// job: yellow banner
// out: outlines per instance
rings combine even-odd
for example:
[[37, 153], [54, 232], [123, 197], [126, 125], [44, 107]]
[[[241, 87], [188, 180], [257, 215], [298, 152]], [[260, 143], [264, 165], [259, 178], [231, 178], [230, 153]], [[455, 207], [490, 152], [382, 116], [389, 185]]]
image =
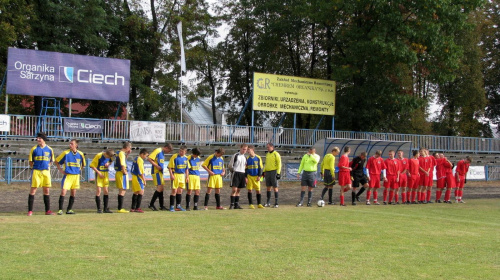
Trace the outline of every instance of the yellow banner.
[[253, 110], [285, 112], [308, 114], [335, 115], [335, 105], [336, 83], [333, 81], [287, 76], [259, 73], [255, 72], [253, 82]]

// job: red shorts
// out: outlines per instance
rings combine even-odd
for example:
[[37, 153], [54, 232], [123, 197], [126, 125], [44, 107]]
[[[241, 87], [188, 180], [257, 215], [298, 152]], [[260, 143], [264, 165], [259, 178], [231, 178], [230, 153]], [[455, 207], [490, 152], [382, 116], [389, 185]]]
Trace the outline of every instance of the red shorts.
[[370, 174], [369, 187], [372, 188], [380, 188], [380, 174]]
[[458, 176], [460, 180], [461, 181], [456, 181], [456, 187], [458, 188], [462, 188], [464, 187], [465, 177], [465, 176], [458, 175]]
[[433, 186], [433, 176], [434, 178], [432, 171], [431, 172], [427, 178], [426, 186], [429, 187]]
[[446, 184], [446, 177], [440, 177], [442, 178], [438, 178], [437, 181], [437, 188], [441, 189], [445, 188]]
[[427, 176], [424, 174], [420, 174], [419, 179], [419, 185], [422, 186], [427, 186], [428, 176]]
[[406, 188], [408, 183], [408, 178], [406, 174], [400, 174], [399, 181], [399, 187], [403, 187]]
[[409, 188], [414, 189], [418, 189], [420, 181], [420, 176], [418, 175], [411, 175], [409, 181]]
[[340, 186], [344, 186], [352, 184], [351, 182], [350, 173], [351, 172], [339, 172], [339, 175], [338, 182]]
[[396, 179], [397, 181], [397, 175], [387, 175], [387, 181], [384, 182], [384, 186], [385, 188], [396, 189], [398, 186]]

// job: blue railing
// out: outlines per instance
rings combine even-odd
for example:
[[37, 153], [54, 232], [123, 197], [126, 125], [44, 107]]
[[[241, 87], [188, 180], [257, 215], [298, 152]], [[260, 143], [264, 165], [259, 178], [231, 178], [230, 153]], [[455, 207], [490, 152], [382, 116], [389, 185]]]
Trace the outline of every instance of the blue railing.
[[[263, 145], [270, 141], [280, 146], [300, 147], [311, 146], [323, 138], [339, 138], [397, 141], [405, 141], [412, 142], [414, 148], [425, 147], [432, 151], [479, 153], [500, 153], [500, 139], [490, 138], [460, 137], [388, 133], [320, 130], [314, 129], [302, 129], [267, 127], [255, 127], [228, 125], [206, 125], [166, 122], [166, 133], [165, 142], [181, 142], [200, 145], [217, 144], [250, 143]], [[130, 139], [129, 129], [131, 121], [125, 120], [104, 119], [103, 133], [75, 133], [63, 132], [63, 135], [48, 135], [49, 137], [66, 139], [73, 138], [82, 138], [113, 141], [122, 141]], [[10, 115], [11, 123], [10, 132], [0, 132], [0, 137], [7, 139], [12, 138], [33, 138], [36, 134], [38, 116]], [[48, 131], [58, 131], [55, 127]]]

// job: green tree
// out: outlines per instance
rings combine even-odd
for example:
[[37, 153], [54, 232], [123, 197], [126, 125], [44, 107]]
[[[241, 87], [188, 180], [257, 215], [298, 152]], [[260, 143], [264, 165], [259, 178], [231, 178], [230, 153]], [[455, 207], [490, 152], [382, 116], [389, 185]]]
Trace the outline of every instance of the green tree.
[[488, 101], [486, 108], [486, 116], [494, 126], [497, 132], [500, 132], [500, 49], [500, 4], [496, 1], [488, 1], [485, 7], [484, 12], [486, 17], [482, 32], [482, 48], [484, 52], [484, 66], [483, 70], [486, 94]]

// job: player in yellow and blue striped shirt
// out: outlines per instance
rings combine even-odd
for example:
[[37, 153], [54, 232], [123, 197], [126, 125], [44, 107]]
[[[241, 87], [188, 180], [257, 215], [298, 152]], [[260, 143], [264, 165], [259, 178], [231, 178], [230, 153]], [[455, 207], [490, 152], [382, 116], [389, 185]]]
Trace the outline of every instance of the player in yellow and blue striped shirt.
[[143, 213], [145, 212], [140, 208], [145, 186], [146, 186], [146, 181], [144, 167], [144, 161], [148, 156], [148, 150], [144, 148], [140, 150], [139, 156], [136, 157], [132, 165], [131, 171], [132, 175], [132, 189], [133, 191], [132, 204], [130, 212]]
[[[84, 155], [81, 151], [77, 150], [79, 141], [75, 139], [72, 139], [69, 144], [70, 149], [63, 152], [56, 158], [56, 164], [59, 171], [64, 175], [61, 182], [61, 193], [59, 199], [59, 208], [58, 215], [63, 215], [63, 207], [65, 195], [67, 190], [71, 190], [69, 202], [67, 208], [66, 214], [75, 214], [72, 208], [75, 198], [76, 190], [80, 188], [80, 176], [81, 170], [86, 164]], [[60, 166], [64, 164], [65, 168], [64, 169]]]
[[[171, 194], [170, 197], [170, 212], [179, 211], [187, 211], [181, 206], [182, 192], [185, 188], [186, 182], [189, 181], [188, 177], [190, 165], [188, 159], [185, 155], [187, 150], [186, 146], [181, 146], [178, 153], [173, 155], [170, 159], [168, 167], [170, 174], [170, 180], [173, 181]], [[175, 207], [173, 206], [175, 202]]]
[[189, 166], [190, 164], [188, 179], [188, 188], [186, 196], [186, 210], [189, 211], [190, 209], [190, 202], [193, 189], [195, 193], [193, 199], [194, 203], [193, 210], [198, 210], [198, 204], [201, 186], [200, 181], [200, 173], [199, 169], [201, 165], [200, 156], [201, 153], [197, 147], [192, 150], [192, 155], [188, 156]]
[[54, 160], [54, 154], [52, 149], [47, 144], [46, 146], [47, 136], [43, 133], [38, 133], [36, 139], [38, 144], [31, 149], [29, 155], [29, 165], [32, 170], [31, 185], [28, 202], [28, 216], [32, 216], [35, 195], [37, 188], [42, 187], [43, 189], [43, 198], [45, 206], [45, 211], [46, 215], [53, 215], [53, 213], [50, 209], [50, 198], [49, 191], [51, 186], [50, 165]]
[[[97, 208], [97, 213], [113, 213], [109, 209], [108, 205], [109, 199], [109, 167], [113, 160], [115, 153], [113, 149], [109, 149], [97, 154], [94, 158], [90, 164], [90, 168], [95, 171], [96, 189], [96, 195], [95, 199]], [[103, 197], [104, 207], [105, 208], [101, 209], [101, 199], [100, 201], [101, 187], [104, 193]]]
[[123, 204], [124, 196], [129, 187], [127, 164], [126, 160], [131, 151], [132, 146], [130, 142], [124, 142], [123, 147], [117, 154], [114, 168], [116, 172], [115, 176], [115, 180], [116, 186], [119, 190], [118, 199], [118, 213], [128, 213], [129, 211], [123, 208]]
[[263, 166], [261, 157], [255, 154], [255, 146], [248, 146], [249, 157], [247, 158], [246, 167], [247, 181], [248, 198], [250, 206], [249, 205], [250, 209], [254, 209], [253, 201], [252, 196], [252, 190], [255, 189], [256, 193], [258, 208], [265, 208], [261, 203], [261, 193], [260, 188], [261, 190], [260, 182], [262, 175]]

